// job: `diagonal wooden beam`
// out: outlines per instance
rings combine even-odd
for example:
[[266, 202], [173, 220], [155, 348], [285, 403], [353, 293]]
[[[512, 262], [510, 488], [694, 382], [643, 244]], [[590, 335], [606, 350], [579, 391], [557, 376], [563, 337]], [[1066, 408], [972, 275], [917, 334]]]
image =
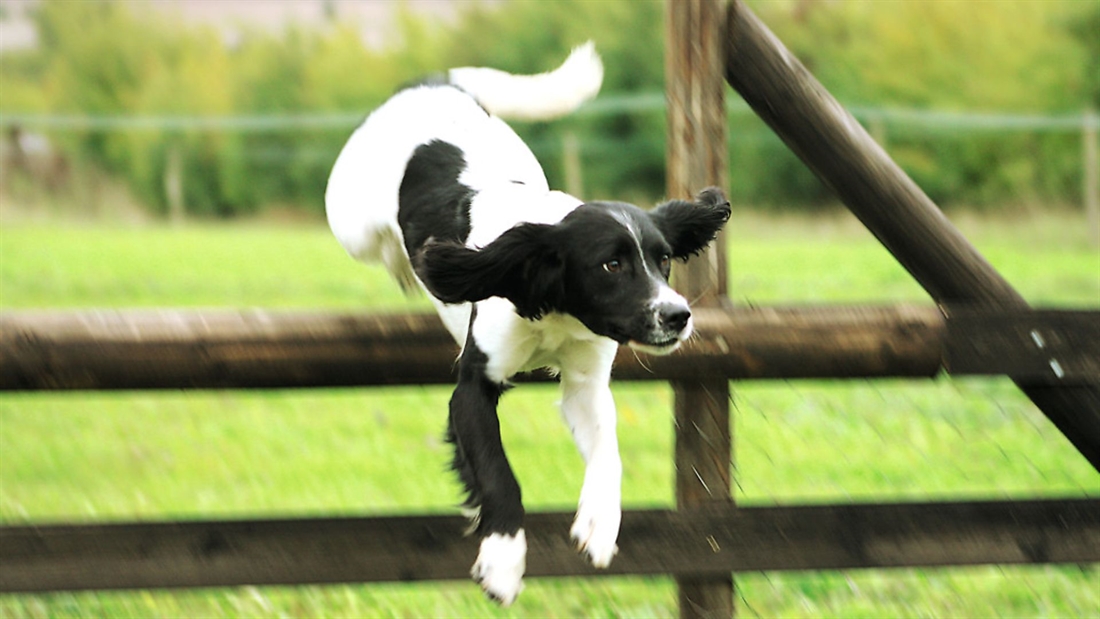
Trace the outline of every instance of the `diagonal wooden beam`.
[[[942, 212], [869, 135], [741, 0], [730, 3], [727, 21], [726, 80], [793, 151], [829, 187], [947, 312], [958, 305], [1008, 309], [1027, 308], [1026, 301], [944, 216]], [[1025, 379], [1013, 377], [1016, 383], [1096, 469], [1100, 471], [1100, 385], [1034, 385]]]

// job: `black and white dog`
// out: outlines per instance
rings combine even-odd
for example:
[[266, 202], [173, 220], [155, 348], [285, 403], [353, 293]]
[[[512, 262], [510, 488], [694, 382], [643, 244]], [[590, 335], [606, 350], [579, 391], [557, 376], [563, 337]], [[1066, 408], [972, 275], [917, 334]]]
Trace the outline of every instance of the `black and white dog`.
[[381, 260], [406, 290], [419, 285], [428, 291], [449, 331], [461, 346], [458, 383], [451, 400], [447, 435], [454, 448], [453, 465], [469, 493], [465, 506], [482, 541], [472, 574], [489, 596], [507, 605], [521, 592], [526, 552], [521, 493], [502, 446], [496, 409], [510, 376], [525, 370], [546, 367], [559, 374], [562, 391], [561, 411], [587, 467], [571, 537], [595, 567], [607, 567], [615, 553], [620, 521], [621, 462], [618, 453], [615, 407], [609, 385], [612, 363], [620, 343], [653, 354], [669, 354], [692, 334], [692, 319], [687, 301], [667, 284], [672, 259], [686, 259], [706, 247], [730, 216], [729, 204], [718, 189], [706, 189], [693, 201], [673, 200], [648, 211], [620, 202], [587, 202], [550, 189], [541, 167], [529, 149], [500, 118], [547, 119], [568, 113], [598, 92], [604, 68], [590, 42], [574, 51], [560, 68], [540, 75], [518, 76], [487, 68], [458, 68], [441, 77], [402, 90], [371, 114], [352, 135], [334, 165], [325, 195], [329, 225], [342, 245], [356, 260]]

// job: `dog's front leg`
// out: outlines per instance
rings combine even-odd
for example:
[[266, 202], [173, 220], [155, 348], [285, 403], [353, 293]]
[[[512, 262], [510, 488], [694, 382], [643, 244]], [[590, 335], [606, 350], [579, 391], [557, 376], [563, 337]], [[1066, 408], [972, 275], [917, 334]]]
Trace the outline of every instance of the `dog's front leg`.
[[501, 441], [497, 407], [504, 386], [486, 376], [486, 357], [470, 338], [459, 362], [459, 381], [450, 401], [449, 437], [455, 448], [454, 466], [466, 486], [469, 496], [465, 506], [472, 512], [476, 530], [482, 538], [478, 557], [471, 571], [472, 576], [489, 596], [506, 606], [514, 601], [522, 589], [522, 577], [525, 570], [526, 542], [523, 526], [524, 509], [522, 505], [520, 488], [507, 459]]
[[586, 464], [586, 470], [575, 521], [571, 529], [571, 536], [578, 549], [586, 554], [591, 563], [598, 568], [608, 567], [617, 549], [616, 543], [621, 519], [621, 486], [622, 466], [619, 454], [616, 429], [616, 411], [609, 384], [611, 359], [615, 350], [612, 346], [609, 354], [598, 355], [605, 361], [600, 367], [578, 372], [563, 368], [561, 373], [562, 395], [561, 407], [563, 416], [573, 435], [576, 444]]

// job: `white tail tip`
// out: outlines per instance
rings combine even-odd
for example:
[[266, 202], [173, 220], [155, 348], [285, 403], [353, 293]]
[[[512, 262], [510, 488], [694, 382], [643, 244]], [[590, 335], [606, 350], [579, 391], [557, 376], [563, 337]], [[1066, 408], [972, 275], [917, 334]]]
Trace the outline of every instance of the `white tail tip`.
[[563, 64], [553, 71], [535, 75], [514, 75], [497, 69], [469, 67], [452, 69], [449, 73], [449, 81], [469, 93], [489, 112], [500, 117], [521, 120], [546, 120], [562, 116], [573, 111], [598, 93], [603, 80], [603, 66], [592, 41], [575, 48]]

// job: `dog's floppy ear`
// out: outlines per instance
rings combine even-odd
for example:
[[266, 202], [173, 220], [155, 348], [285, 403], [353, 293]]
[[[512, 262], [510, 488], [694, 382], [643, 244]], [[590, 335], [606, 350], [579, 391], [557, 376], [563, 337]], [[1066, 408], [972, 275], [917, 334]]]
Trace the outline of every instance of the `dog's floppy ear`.
[[649, 215], [672, 248], [672, 255], [676, 258], [685, 259], [702, 251], [716, 236], [731, 214], [730, 204], [720, 189], [713, 186], [700, 192], [695, 201], [673, 200], [665, 203], [650, 211]]
[[428, 242], [414, 259], [415, 270], [432, 294], [446, 303], [476, 302], [495, 296], [506, 298], [514, 304], [520, 317], [537, 319], [548, 312], [561, 309], [564, 299], [564, 266], [552, 240], [554, 226], [543, 224], [522, 224], [510, 229], [485, 247], [474, 249], [455, 243]]

